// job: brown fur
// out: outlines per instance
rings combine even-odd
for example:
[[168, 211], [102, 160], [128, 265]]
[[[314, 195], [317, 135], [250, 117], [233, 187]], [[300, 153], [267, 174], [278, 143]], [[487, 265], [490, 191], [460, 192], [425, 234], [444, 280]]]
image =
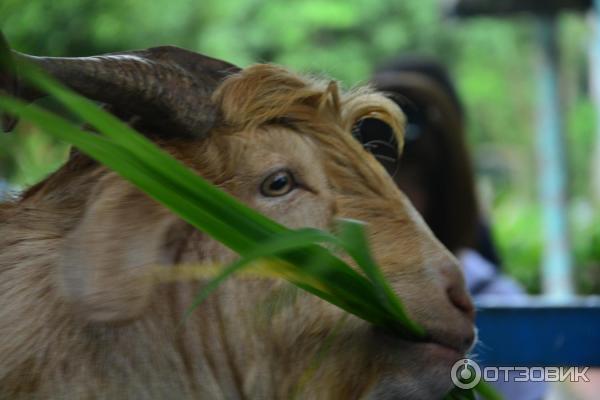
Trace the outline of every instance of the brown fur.
[[[167, 269], [178, 263], [229, 262], [236, 256], [217, 242], [193, 229], [110, 171], [76, 152], [60, 170], [27, 192], [18, 202], [0, 206], [0, 399], [238, 399], [305, 398], [309, 399], [396, 398], [436, 398], [450, 388], [449, 366], [472, 344], [472, 309], [456, 262], [434, 237], [382, 167], [349, 134], [354, 121], [368, 114], [386, 120], [400, 134], [404, 117], [392, 102], [367, 90], [341, 94], [335, 85], [300, 77], [278, 67], [257, 64], [227, 79], [213, 96], [221, 112], [219, 124], [208, 139], [197, 143], [175, 139], [158, 143], [192, 169], [252, 207], [288, 226], [328, 228], [338, 216], [366, 221], [375, 257], [414, 319], [427, 328], [431, 340], [445, 345], [410, 343], [377, 332], [370, 325], [282, 281], [233, 277], [194, 312], [182, 330], [176, 328], [202, 282], [156, 283], [149, 276], [155, 264]], [[258, 190], [264, 178], [279, 168], [290, 169], [301, 186], [283, 197], [263, 197]]]

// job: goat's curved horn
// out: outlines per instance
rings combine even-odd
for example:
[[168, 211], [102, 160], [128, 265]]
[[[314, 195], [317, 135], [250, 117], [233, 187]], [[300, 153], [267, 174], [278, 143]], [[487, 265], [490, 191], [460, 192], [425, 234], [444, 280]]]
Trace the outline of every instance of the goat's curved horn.
[[[231, 64], [173, 46], [165, 46], [142, 50], [88, 57], [76, 58], [35, 57], [12, 51], [13, 58], [33, 62], [55, 78], [86, 97], [109, 104], [116, 110], [141, 116], [148, 125], [170, 134], [180, 134], [196, 136], [203, 136], [211, 129], [216, 117], [216, 110], [210, 99], [215, 88], [223, 78], [240, 69]], [[32, 93], [20, 93], [30, 101], [37, 96]]]

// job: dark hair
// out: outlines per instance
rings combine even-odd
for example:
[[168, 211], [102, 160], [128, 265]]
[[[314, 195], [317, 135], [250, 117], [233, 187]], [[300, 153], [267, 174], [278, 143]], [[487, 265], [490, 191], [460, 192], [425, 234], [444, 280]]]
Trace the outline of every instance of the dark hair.
[[375, 69], [375, 76], [381, 73], [388, 72], [414, 72], [426, 76], [437, 83], [442, 91], [446, 94], [458, 112], [461, 119], [464, 119], [464, 107], [450, 76], [446, 68], [436, 60], [425, 56], [411, 55], [406, 55], [399, 58], [389, 60]]
[[474, 184], [473, 170], [464, 139], [464, 110], [459, 97], [445, 68], [438, 63], [428, 58], [411, 56], [392, 60], [376, 70], [373, 81], [376, 88], [387, 93], [401, 106], [407, 117], [407, 131], [405, 149], [400, 162], [400, 168], [397, 182], [412, 167], [420, 169], [417, 180], [430, 204], [424, 212], [423, 217], [439, 240], [449, 249], [454, 252], [463, 247], [475, 247], [479, 220], [479, 213]]

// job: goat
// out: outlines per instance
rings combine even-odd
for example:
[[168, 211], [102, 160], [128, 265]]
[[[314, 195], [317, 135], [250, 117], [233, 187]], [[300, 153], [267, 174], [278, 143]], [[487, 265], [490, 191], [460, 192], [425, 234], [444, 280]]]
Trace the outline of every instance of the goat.
[[[330, 228], [337, 217], [365, 220], [374, 256], [412, 318], [427, 330], [426, 342], [404, 341], [351, 316], [337, 324], [344, 311], [309, 294], [291, 289], [289, 284], [278, 280], [232, 276], [190, 316], [183, 330], [176, 328], [203, 282], [155, 282], [147, 278], [154, 265], [167, 270], [179, 264], [229, 263], [237, 257], [232, 251], [190, 226], [105, 167], [75, 150], [61, 168], [14, 200], [0, 206], [0, 399], [278, 399], [295, 397], [310, 399], [396, 398], [425, 399], [439, 398], [451, 388], [450, 367], [469, 350], [474, 340], [473, 311], [457, 262], [433, 235], [376, 158], [351, 133], [359, 120], [373, 116], [387, 122], [401, 142], [403, 117], [400, 109], [385, 97], [368, 89], [343, 92], [331, 83], [298, 75], [282, 67], [264, 64], [241, 68], [172, 46], [138, 51], [74, 59], [33, 57], [14, 52], [12, 56], [29, 59], [83, 95], [108, 104], [114, 113], [129, 120], [153, 141], [203, 177], [255, 209], [289, 227]], [[3, 73], [4, 89], [31, 100], [40, 95]], [[267, 301], [282, 305], [279, 311], [263, 312]], [[325, 340], [330, 351], [321, 353]], [[7, 128], [15, 122], [5, 118]]]

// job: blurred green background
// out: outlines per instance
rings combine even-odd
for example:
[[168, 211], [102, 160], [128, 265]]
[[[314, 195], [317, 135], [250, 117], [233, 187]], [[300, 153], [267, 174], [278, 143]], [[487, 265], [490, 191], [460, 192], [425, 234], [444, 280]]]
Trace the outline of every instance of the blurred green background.
[[[365, 83], [375, 65], [403, 52], [418, 53], [436, 56], [449, 66], [467, 106], [469, 143], [476, 166], [482, 203], [492, 222], [494, 233], [502, 254], [505, 270], [523, 283], [530, 292], [539, 293], [542, 240], [540, 208], [537, 200], [536, 161], [534, 150], [535, 116], [535, 67], [539, 49], [535, 42], [535, 26], [531, 18], [524, 16], [504, 20], [484, 18], [461, 20], [444, 17], [439, 0], [307, 0], [219, 0], [214, 2], [146, 0], [3, 0], [0, 4], [0, 26], [13, 48], [26, 53], [59, 56], [78, 56], [171, 44], [195, 50], [242, 65], [264, 61], [280, 63], [300, 71], [322, 74], [340, 79], [347, 86]], [[562, 105], [565, 111], [566, 144], [569, 157], [569, 204], [578, 293], [600, 293], [600, 220], [591, 191], [593, 149], [596, 132], [594, 107], [590, 99], [588, 69], [588, 49], [593, 34], [587, 15], [563, 13], [559, 19], [561, 63]], [[20, 189], [36, 182], [58, 166], [65, 157], [67, 149], [23, 122], [16, 134], [0, 136], [0, 178]]]

